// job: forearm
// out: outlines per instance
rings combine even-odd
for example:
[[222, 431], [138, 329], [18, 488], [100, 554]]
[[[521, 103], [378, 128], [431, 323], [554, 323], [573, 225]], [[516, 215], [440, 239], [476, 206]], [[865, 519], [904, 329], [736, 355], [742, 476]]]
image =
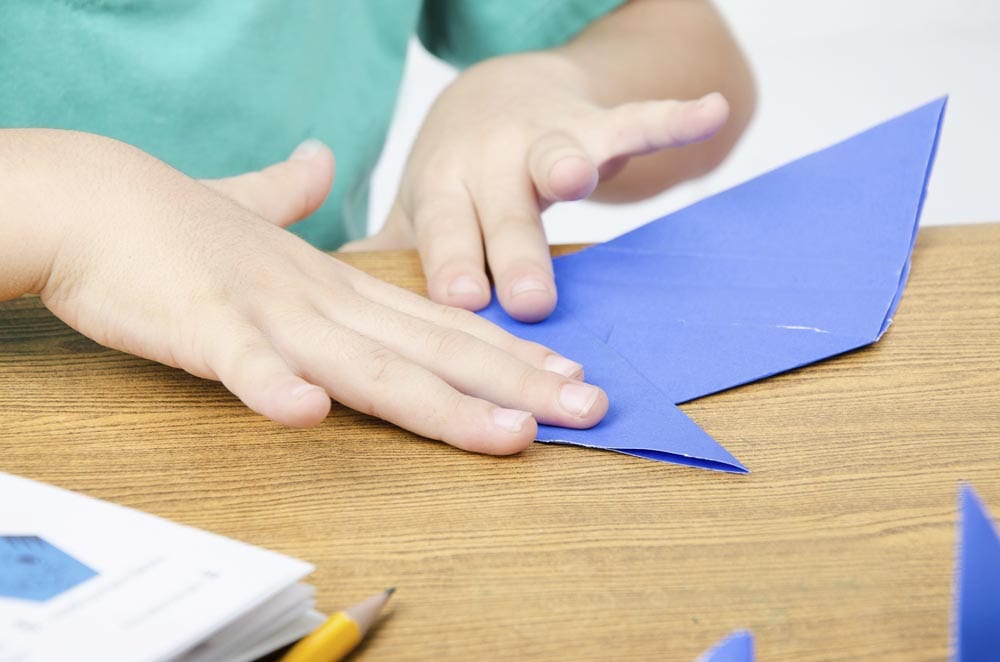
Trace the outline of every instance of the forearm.
[[585, 75], [589, 92], [598, 103], [605, 106], [650, 99], [694, 99], [714, 91], [722, 92], [730, 104], [730, 117], [724, 128], [714, 137], [704, 142], [633, 158], [616, 176], [602, 181], [593, 198], [604, 201], [629, 201], [653, 195], [677, 183], [706, 173], [720, 163], [736, 142], [752, 116], [756, 97], [752, 75], [740, 50], [717, 11], [709, 3], [698, 0], [632, 0], [593, 25], [558, 51], [573, 62]]
[[12, 299], [26, 293], [39, 293], [44, 286], [55, 254], [54, 236], [47, 218], [52, 196], [43, 194], [45, 188], [38, 179], [39, 169], [46, 157], [44, 153], [45, 142], [43, 132], [34, 130], [0, 129], [0, 200], [4, 201], [0, 209], [0, 300]]

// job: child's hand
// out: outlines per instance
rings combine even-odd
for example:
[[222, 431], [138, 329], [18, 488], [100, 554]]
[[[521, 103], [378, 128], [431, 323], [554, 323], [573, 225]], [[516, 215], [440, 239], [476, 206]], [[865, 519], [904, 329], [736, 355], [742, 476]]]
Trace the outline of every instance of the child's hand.
[[651, 101], [604, 107], [592, 101], [585, 76], [572, 62], [556, 53], [533, 53], [492, 59], [463, 73], [437, 100], [413, 147], [395, 204], [383, 229], [371, 238], [348, 245], [348, 250], [419, 248], [432, 300], [477, 311], [491, 299], [485, 266], [491, 270], [499, 300], [510, 315], [525, 322], [547, 318], [556, 304], [556, 293], [549, 253], [539, 214], [554, 202], [580, 199], [592, 194], [599, 181], [619, 171], [630, 157], [706, 139], [725, 123], [729, 105], [716, 93], [697, 101]]
[[0, 299], [34, 290], [55, 314], [95, 341], [220, 381], [252, 409], [276, 421], [295, 426], [317, 425], [329, 411], [331, 398], [421, 434], [469, 450], [495, 454], [515, 453], [533, 442], [537, 421], [572, 427], [591, 427], [603, 417], [608, 405], [603, 391], [583, 383], [581, 367], [539, 345], [522, 341], [466, 311], [445, 307], [377, 280], [317, 250], [281, 227], [308, 215], [326, 197], [333, 174], [333, 155], [319, 144], [305, 144], [290, 160], [256, 173], [201, 183], [126, 145], [90, 135], [58, 131], [0, 131], [0, 198], [5, 201], [0, 233]]

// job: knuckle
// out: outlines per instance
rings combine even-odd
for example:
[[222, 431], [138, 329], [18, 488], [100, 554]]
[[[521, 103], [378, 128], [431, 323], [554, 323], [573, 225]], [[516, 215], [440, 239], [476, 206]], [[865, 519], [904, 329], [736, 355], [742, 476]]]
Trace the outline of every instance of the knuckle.
[[458, 329], [470, 328], [480, 319], [476, 314], [464, 309], [440, 304], [436, 304], [438, 317], [444, 325]]
[[392, 384], [396, 383], [403, 367], [404, 359], [390, 350], [383, 347], [372, 347], [361, 352], [359, 357], [366, 369], [367, 384], [352, 398], [349, 406], [370, 416], [384, 420], [397, 421], [398, 403], [391, 389]]
[[469, 337], [461, 331], [445, 328], [435, 328], [428, 332], [426, 339], [427, 346], [430, 354], [438, 360], [449, 360], [468, 353], [469, 347]]
[[521, 339], [505, 331], [503, 337], [497, 341], [497, 345], [500, 349], [512, 355], [520, 357], [527, 363], [540, 365], [552, 351], [538, 343]]
[[394, 352], [384, 347], [379, 346], [368, 350], [365, 363], [371, 384], [376, 387], [385, 387], [395, 382], [404, 368], [404, 359]]
[[532, 400], [539, 394], [543, 393], [549, 385], [549, 378], [548, 374], [529, 366], [526, 366], [519, 371], [516, 377], [517, 392], [523, 396], [530, 396]]
[[467, 398], [456, 391], [451, 391], [440, 400], [436, 406], [428, 407], [426, 410], [424, 423], [429, 435], [440, 440], [450, 440], [455, 437], [463, 419], [463, 410]]
[[546, 132], [535, 144], [537, 150], [551, 162], [570, 154], [579, 154], [582, 150], [576, 132], [572, 132], [562, 129]]
[[467, 221], [463, 217], [469, 214], [463, 213], [458, 204], [452, 201], [445, 200], [442, 196], [433, 196], [417, 205], [414, 216], [414, 223], [417, 228], [426, 231], [430, 230], [436, 233], [446, 234], [452, 229]]

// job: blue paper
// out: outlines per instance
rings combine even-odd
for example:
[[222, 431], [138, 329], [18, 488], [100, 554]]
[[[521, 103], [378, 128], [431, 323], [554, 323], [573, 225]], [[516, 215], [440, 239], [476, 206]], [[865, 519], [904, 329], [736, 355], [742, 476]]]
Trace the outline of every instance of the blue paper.
[[[674, 405], [667, 396], [606, 344], [581, 327], [560, 308], [543, 324], [525, 324], [510, 320], [497, 304], [480, 313], [488, 319], [500, 322], [519, 337], [541, 343], [586, 365], [588, 380], [603, 387], [609, 394], [615, 394], [605, 418], [594, 428], [583, 430], [539, 425], [538, 436], [540, 440], [611, 450], [644, 458], [734, 472], [747, 472], [745, 467]], [[629, 440], [638, 440], [635, 446], [630, 445]]]
[[909, 261], [946, 100], [940, 99], [833, 146], [793, 162], [607, 242], [553, 261], [560, 300], [553, 318], [535, 325], [520, 324], [506, 316], [495, 302], [482, 314], [516, 334], [541, 342], [584, 365], [588, 380], [606, 389], [613, 409], [607, 420], [586, 432], [541, 426], [538, 440], [600, 447], [646, 457], [730, 471], [747, 470], [671, 406], [798, 367], [875, 342], [889, 327], [909, 271]]
[[955, 659], [959, 662], [994, 661], [1000, 658], [1000, 537], [985, 507], [970, 486], [962, 485], [959, 497], [960, 525], [957, 566], [957, 599]]
[[735, 631], [698, 658], [697, 662], [753, 662], [755, 658], [753, 634], [748, 631]]

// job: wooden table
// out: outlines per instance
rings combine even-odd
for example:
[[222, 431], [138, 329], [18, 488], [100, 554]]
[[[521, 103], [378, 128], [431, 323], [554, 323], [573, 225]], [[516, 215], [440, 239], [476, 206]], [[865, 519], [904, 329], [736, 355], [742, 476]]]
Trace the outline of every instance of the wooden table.
[[[577, 448], [538, 444], [515, 458], [495, 458], [465, 453], [336, 406], [324, 425], [305, 431], [279, 427], [248, 411], [220, 385], [101, 347], [68, 329], [31, 297], [0, 304], [0, 469], [121, 503], [312, 561], [320, 608], [329, 612], [389, 585], [399, 587], [390, 612], [355, 657], [362, 659], [690, 660], [736, 627], [754, 630], [761, 660], [943, 659], [949, 652], [958, 481], [968, 480], [1000, 516], [1000, 224], [927, 228], [919, 233], [911, 278], [892, 328], [879, 344], [829, 361], [685, 405], [684, 410], [753, 470], [751, 475], [728, 475]], [[422, 290], [420, 267], [413, 253], [346, 256], [347, 261], [413, 290]]]

